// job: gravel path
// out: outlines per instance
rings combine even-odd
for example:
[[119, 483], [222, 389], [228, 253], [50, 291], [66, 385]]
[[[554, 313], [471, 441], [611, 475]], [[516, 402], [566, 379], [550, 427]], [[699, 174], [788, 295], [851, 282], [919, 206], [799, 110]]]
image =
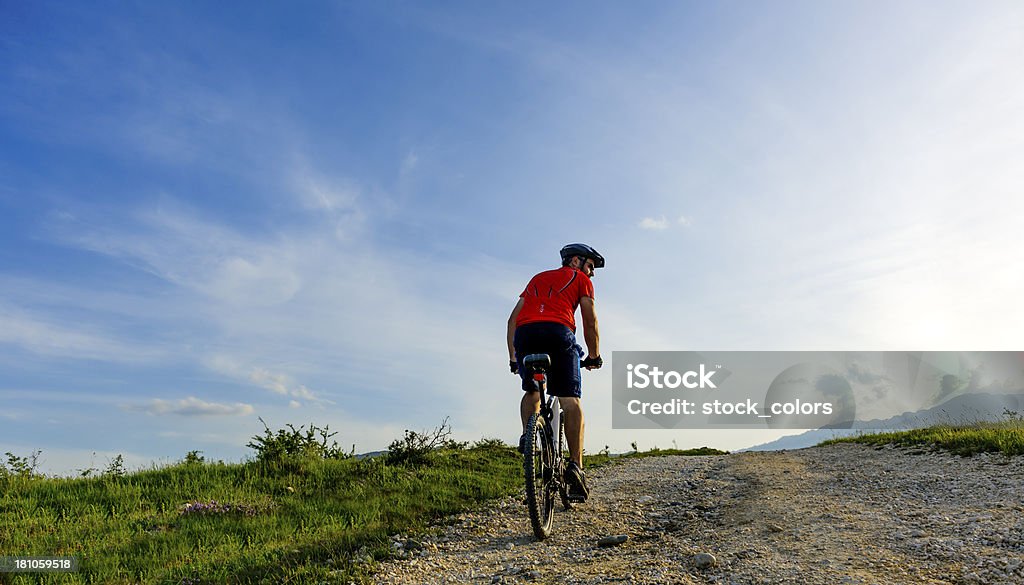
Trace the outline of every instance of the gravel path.
[[[562, 583], [566, 584], [641, 583], [797, 584], [1024, 583], [1024, 458], [986, 455], [964, 458], [948, 454], [844, 444], [794, 451], [747, 453], [713, 457], [667, 457], [636, 459], [590, 471], [591, 501], [555, 515], [554, 534], [542, 543], [533, 539], [522, 498], [506, 498], [479, 512], [471, 513], [417, 541], [396, 537], [395, 547], [405, 558], [382, 564], [375, 578], [378, 583]], [[604, 536], [628, 534], [625, 544], [605, 548], [596, 543]]]

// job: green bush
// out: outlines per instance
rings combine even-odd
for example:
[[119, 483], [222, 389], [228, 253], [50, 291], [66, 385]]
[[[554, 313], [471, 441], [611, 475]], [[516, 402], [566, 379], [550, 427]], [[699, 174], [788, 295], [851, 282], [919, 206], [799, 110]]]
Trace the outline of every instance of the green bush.
[[433, 430], [420, 433], [406, 429], [402, 439], [393, 441], [389, 446], [386, 457], [389, 464], [399, 464], [418, 465], [427, 462], [430, 454], [436, 449], [443, 448], [458, 450], [465, 449], [468, 443], [454, 441], [450, 439], [451, 431], [447, 416], [439, 426]]
[[254, 436], [247, 446], [255, 450], [257, 454], [257, 461], [264, 463], [273, 463], [300, 458], [323, 459], [346, 459], [354, 455], [354, 444], [350, 453], [344, 452], [334, 440], [329, 445], [327, 441], [338, 433], [329, 433], [329, 427], [325, 425], [322, 429], [310, 423], [308, 431], [303, 425], [297, 429], [291, 424], [286, 425], [287, 429], [278, 429], [275, 434], [262, 418], [258, 418], [265, 428], [264, 434]]
[[108, 465], [108, 467], [104, 470], [103, 475], [107, 477], [124, 477], [127, 473], [122, 455], [118, 454]]
[[0, 476], [14, 476], [26, 478], [30, 478], [38, 476], [37, 469], [39, 455], [43, 452], [39, 450], [33, 452], [28, 456], [18, 456], [10, 452], [6, 452], [7, 460], [7, 465], [0, 464]]
[[185, 457], [181, 462], [182, 464], [187, 465], [203, 465], [206, 461], [205, 457], [201, 455], [202, 451], [196, 450], [192, 450], [187, 453]]
[[472, 446], [474, 449], [493, 450], [497, 450], [512, 449], [513, 447], [507, 444], [499, 438], [486, 437], [474, 442]]

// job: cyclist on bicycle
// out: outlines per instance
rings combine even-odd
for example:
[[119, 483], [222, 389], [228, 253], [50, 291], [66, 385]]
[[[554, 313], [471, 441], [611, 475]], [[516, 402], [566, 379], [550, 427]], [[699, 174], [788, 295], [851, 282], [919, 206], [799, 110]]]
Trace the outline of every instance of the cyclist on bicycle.
[[596, 269], [604, 267], [605, 259], [591, 246], [577, 243], [561, 248], [562, 267], [557, 269], [541, 272], [530, 280], [508, 320], [507, 338], [511, 372], [521, 374], [524, 393], [521, 403], [521, 415], [524, 433], [520, 440], [520, 453], [526, 449], [525, 428], [531, 416], [540, 410], [540, 400], [522, 363], [522, 357], [535, 353], [547, 353], [552, 361], [548, 376], [548, 388], [550, 395], [558, 397], [564, 416], [566, 437], [571, 459], [566, 468], [566, 479], [571, 495], [583, 500], [589, 495], [582, 466], [584, 419], [580, 403], [581, 389], [580, 360], [584, 353], [575, 336], [576, 327], [574, 315], [578, 306], [581, 312], [588, 357], [581, 364], [589, 370], [600, 368], [603, 364], [600, 354], [598, 325], [594, 299], [594, 289], [591, 279]]

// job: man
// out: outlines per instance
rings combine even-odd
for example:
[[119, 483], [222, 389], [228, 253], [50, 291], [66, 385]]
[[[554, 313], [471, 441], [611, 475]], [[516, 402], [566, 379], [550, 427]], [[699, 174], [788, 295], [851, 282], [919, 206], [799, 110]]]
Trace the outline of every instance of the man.
[[521, 361], [525, 356], [535, 353], [547, 353], [553, 362], [548, 373], [548, 391], [559, 398], [565, 421], [565, 432], [571, 459], [565, 470], [571, 496], [584, 501], [589, 494], [582, 466], [584, 423], [580, 400], [581, 395], [580, 362], [582, 351], [576, 340], [575, 311], [580, 307], [588, 356], [582, 365], [589, 370], [600, 368], [603, 364], [600, 354], [598, 325], [595, 308], [592, 278], [596, 269], [604, 267], [605, 259], [592, 247], [579, 243], [566, 245], [560, 252], [562, 260], [561, 268], [542, 272], [534, 276], [523, 291], [508, 320], [507, 339], [511, 371], [522, 375], [522, 387], [525, 392], [521, 402], [521, 415], [524, 432], [520, 440], [520, 452], [526, 449], [525, 429], [530, 417], [540, 409], [540, 399]]

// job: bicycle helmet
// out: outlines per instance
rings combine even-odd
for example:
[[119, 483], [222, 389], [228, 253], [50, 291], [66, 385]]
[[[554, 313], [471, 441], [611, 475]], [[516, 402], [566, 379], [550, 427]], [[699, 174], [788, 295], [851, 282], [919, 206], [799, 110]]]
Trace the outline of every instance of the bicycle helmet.
[[605, 265], [605, 259], [595, 249], [588, 245], [580, 243], [575, 243], [564, 246], [560, 252], [563, 263], [568, 259], [575, 256], [580, 256], [591, 259], [594, 263], [595, 268], [603, 268]]

